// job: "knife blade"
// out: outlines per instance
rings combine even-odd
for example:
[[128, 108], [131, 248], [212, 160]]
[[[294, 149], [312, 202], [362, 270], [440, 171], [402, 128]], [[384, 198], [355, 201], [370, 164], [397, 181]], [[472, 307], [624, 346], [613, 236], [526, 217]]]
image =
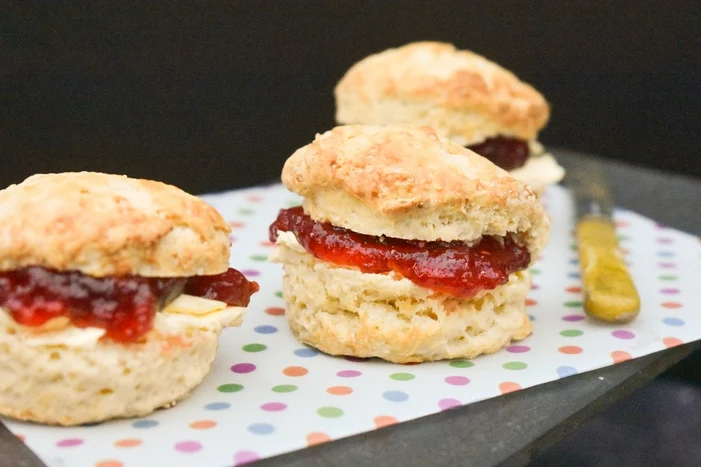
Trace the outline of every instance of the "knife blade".
[[18, 438], [13, 434], [0, 422], [0, 466], [25, 467], [45, 467], [44, 463]]
[[623, 323], [632, 321], [640, 312], [640, 298], [618, 244], [613, 216], [613, 200], [603, 168], [598, 162], [586, 161], [579, 166], [568, 170], [564, 184], [569, 187], [574, 197], [576, 213], [576, 235], [585, 312], [591, 317], [610, 323]]

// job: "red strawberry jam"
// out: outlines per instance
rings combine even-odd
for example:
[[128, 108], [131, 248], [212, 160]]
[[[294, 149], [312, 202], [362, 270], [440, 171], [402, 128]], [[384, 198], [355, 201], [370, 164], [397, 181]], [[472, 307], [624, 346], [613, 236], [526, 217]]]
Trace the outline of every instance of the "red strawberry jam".
[[224, 301], [232, 306], [244, 306], [248, 304], [251, 295], [258, 290], [258, 284], [247, 280], [242, 274], [232, 268], [220, 275], [186, 278], [156, 278], [133, 276], [95, 278], [76, 271], [61, 272], [40, 267], [29, 267], [0, 273], [0, 305], [9, 311], [15, 321], [22, 325], [35, 327], [42, 325], [51, 319], [66, 316], [77, 328], [98, 327], [106, 330], [106, 336], [116, 341], [125, 342], [136, 341], [152, 329], [155, 312], [166, 305], [185, 290], [204, 296]]
[[485, 236], [476, 244], [470, 246], [462, 242], [422, 241], [370, 236], [315, 221], [303, 212], [302, 206], [289, 209], [281, 210], [276, 220], [270, 227], [270, 240], [275, 243], [279, 231], [292, 232], [303, 247], [316, 258], [338, 265], [356, 267], [364, 273], [387, 273], [393, 271], [410, 280], [417, 285], [457, 297], [467, 298], [475, 296], [479, 291], [492, 289], [507, 282], [510, 274], [528, 267], [531, 259], [527, 247], [517, 244], [511, 236], [503, 237]]
[[468, 146], [468, 148], [486, 158], [503, 169], [510, 171], [522, 167], [526, 162], [529, 156], [529, 148], [527, 142], [519, 139], [503, 137], [490, 138], [479, 144]]

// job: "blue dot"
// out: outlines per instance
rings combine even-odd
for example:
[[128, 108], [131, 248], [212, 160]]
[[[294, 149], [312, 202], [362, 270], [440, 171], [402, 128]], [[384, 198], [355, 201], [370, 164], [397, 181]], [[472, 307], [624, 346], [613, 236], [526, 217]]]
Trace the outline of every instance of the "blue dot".
[[685, 323], [682, 319], [670, 317], [671, 318], [667, 318], [663, 319], [663, 322], [668, 325], [673, 326], [683, 326]]
[[294, 354], [299, 357], [308, 358], [313, 357], [319, 354], [317, 350], [309, 348], [301, 348], [296, 350], [295, 349]]
[[556, 369], [557, 374], [560, 378], [564, 378], [565, 377], [574, 375], [578, 373], [577, 369], [573, 367], [567, 366], [561, 366]]
[[231, 407], [231, 404], [224, 402], [212, 402], [214, 403], [207, 404], [204, 408], [207, 410], [215, 411], [227, 409]]
[[569, 260], [569, 263], [573, 265], [578, 265], [579, 263], [578, 259], [577, 258], [573, 258]]
[[252, 424], [248, 426], [248, 431], [255, 434], [268, 434], [272, 433], [275, 429], [272, 425], [263, 423], [255, 423], [257, 424]]
[[660, 251], [659, 253], [658, 251], [658, 256], [665, 257], [674, 257], [675, 255], [675, 253], [670, 251]]
[[132, 427], [134, 428], [145, 429], [152, 428], [160, 424], [158, 423], [160, 422], [153, 420], [139, 420], [132, 423]]
[[529, 318], [531, 321], [535, 321], [535, 317], [533, 315], [529, 315]]
[[574, 279], [580, 279], [580, 273], [576, 272], [570, 272], [572, 273], [568, 273], [568, 277]]
[[402, 402], [407, 400], [409, 396], [405, 392], [399, 391], [387, 391], [383, 393], [383, 397], [388, 400], [390, 401], [397, 402]]
[[254, 328], [255, 332], [262, 334], [272, 334], [278, 331], [278, 330], [275, 326], [267, 325], [262, 325]]

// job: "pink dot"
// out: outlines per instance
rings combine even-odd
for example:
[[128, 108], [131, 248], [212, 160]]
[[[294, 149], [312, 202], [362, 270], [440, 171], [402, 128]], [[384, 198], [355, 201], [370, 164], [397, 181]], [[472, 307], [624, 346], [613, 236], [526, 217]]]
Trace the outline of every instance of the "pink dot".
[[657, 265], [661, 268], [667, 269], [671, 269], [676, 267], [676, 264], [671, 262], [661, 262]]
[[511, 353], [523, 353], [527, 352], [531, 350], [530, 347], [522, 345], [513, 345], [508, 347], [507, 346], [507, 351]]
[[531, 286], [531, 290], [538, 290], [539, 288], [540, 287], [536, 284], [532, 284]]
[[680, 293], [680, 290], [676, 288], [664, 288], [660, 290], [661, 293], [666, 294], [676, 294]]
[[562, 319], [566, 321], [572, 322], [584, 320], [585, 318], [585, 316], [581, 315], [567, 315], [562, 318]]
[[176, 444], [175, 447], [176, 450], [183, 453], [192, 453], [200, 451], [202, 449], [202, 445], [200, 443], [193, 441], [184, 441]]
[[240, 363], [232, 366], [231, 369], [232, 372], [242, 374], [250, 373], [256, 369], [256, 365], [249, 363]]
[[347, 378], [357, 377], [363, 374], [359, 371], [353, 370], [343, 370], [338, 372], [337, 371], [337, 376]]
[[253, 451], [244, 450], [236, 453], [234, 457], [234, 461], [236, 466], [242, 465], [259, 460], [259, 456]]
[[283, 403], [277, 402], [269, 402], [271, 403], [266, 403], [260, 406], [262, 410], [274, 412], [275, 411], [281, 411], [287, 408], [287, 405]]
[[446, 399], [441, 399], [438, 403], [439, 408], [443, 411], [458, 407], [462, 404], [459, 403], [461, 402], [456, 399], [448, 398], [444, 398]]
[[449, 384], [458, 386], [467, 385], [470, 381], [467, 377], [461, 376], [449, 376], [445, 378], [445, 382]]
[[629, 340], [635, 338], [635, 334], [633, 332], [625, 330], [616, 330], [611, 334], [615, 337], [621, 339]]
[[673, 242], [671, 238], [662, 237], [657, 239], [657, 242], [661, 244], [670, 244]]
[[260, 272], [256, 270], [247, 269], [239, 271], [246, 276], [251, 277], [255, 277], [260, 275]]
[[70, 439], [65, 439], [58, 442], [57, 441], [57, 446], [60, 447], [73, 447], [78, 446], [84, 443], [85, 442], [81, 439], [77, 438], [68, 438]]

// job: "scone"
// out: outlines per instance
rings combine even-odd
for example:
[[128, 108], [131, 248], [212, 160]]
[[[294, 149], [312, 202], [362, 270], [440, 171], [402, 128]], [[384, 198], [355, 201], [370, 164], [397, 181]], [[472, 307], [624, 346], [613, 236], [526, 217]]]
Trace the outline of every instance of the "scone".
[[312, 143], [296, 151], [285, 163], [281, 178], [287, 188], [303, 197], [303, 206], [282, 210], [270, 228], [270, 238], [276, 245], [271, 259], [284, 267], [283, 291], [289, 325], [299, 340], [329, 354], [362, 357], [376, 357], [399, 363], [471, 357], [497, 351], [512, 341], [526, 338], [531, 332], [531, 324], [524, 306], [532, 280], [528, 268], [549, 238], [549, 220], [535, 194], [528, 187], [481, 156], [441, 136], [429, 127], [343, 125], [316, 137]]
[[218, 346], [218, 337], [223, 327], [240, 325], [245, 309], [259, 285], [229, 267], [229, 225], [213, 207], [175, 187], [158, 182], [98, 173], [85, 172], [35, 175], [0, 192], [0, 415], [47, 424], [72, 425], [98, 422], [113, 418], [144, 416], [158, 408], [171, 406], [195, 388], [209, 371]]
[[336, 119], [339, 124], [368, 124], [372, 125], [403, 124], [432, 126], [441, 135], [484, 156], [522, 181], [539, 193], [548, 185], [560, 181], [565, 172], [537, 141], [538, 132], [547, 124], [550, 111], [548, 103], [540, 93], [505, 69], [481, 56], [466, 50], [457, 50], [453, 45], [434, 42], [418, 42], [385, 51], [365, 58], [351, 67], [335, 88], [336, 106]]

